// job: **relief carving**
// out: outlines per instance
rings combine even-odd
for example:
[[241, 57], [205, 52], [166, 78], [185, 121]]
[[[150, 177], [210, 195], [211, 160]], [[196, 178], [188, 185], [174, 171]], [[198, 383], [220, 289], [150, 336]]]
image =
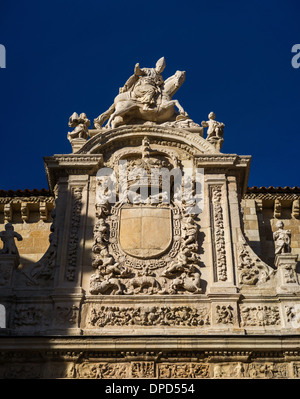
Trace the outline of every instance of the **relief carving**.
[[140, 361], [138, 362], [131, 362], [131, 374], [132, 378], [153, 378], [155, 377], [155, 373], [154, 362], [146, 361]]
[[214, 366], [213, 374], [214, 378], [253, 378], [251, 379], [260, 378], [285, 378], [288, 376], [287, 369], [287, 365], [282, 363], [265, 362], [259, 363], [239, 363], [228, 363], [218, 364]]
[[14, 313], [13, 325], [16, 327], [32, 327], [36, 326], [41, 327], [49, 326], [51, 321], [50, 316], [50, 309], [47, 310], [43, 307], [35, 305], [27, 305], [23, 304], [17, 306]]
[[263, 306], [255, 306], [251, 305], [247, 306], [241, 306], [241, 315], [242, 319], [241, 326], [254, 326], [258, 327], [267, 326], [279, 326], [281, 323], [279, 308], [276, 306], [271, 306], [267, 305]]
[[240, 284], [251, 285], [257, 285], [265, 282], [269, 280], [273, 272], [270, 267], [269, 267], [257, 257], [246, 243], [240, 243], [238, 247], [238, 260], [239, 282]]
[[[120, 295], [142, 294], [146, 295], [161, 294], [198, 294], [202, 292], [201, 285], [201, 273], [198, 265], [199, 261], [198, 246], [198, 226], [195, 220], [195, 215], [188, 213], [194, 201], [193, 193], [194, 189], [193, 184], [185, 178], [185, 197], [183, 202], [179, 201], [174, 193], [174, 201], [166, 203], [167, 192], [162, 191], [158, 194], [148, 196], [149, 181], [154, 182], [154, 186], [161, 190], [163, 186], [164, 176], [159, 180], [159, 174], [162, 167], [170, 171], [177, 163], [175, 158], [170, 160], [168, 151], [165, 155], [158, 153], [150, 147], [149, 139], [145, 136], [137, 150], [132, 150], [128, 154], [125, 149], [114, 159], [113, 164], [117, 163], [121, 156], [130, 156], [116, 173], [119, 180], [119, 200], [122, 193], [123, 202], [118, 200], [115, 204], [109, 204], [107, 195], [109, 190], [103, 183], [103, 178], [98, 180], [96, 194], [96, 213], [97, 219], [94, 229], [94, 244], [92, 249], [94, 254], [93, 266], [96, 270], [90, 280], [90, 290], [91, 294]], [[142, 191], [135, 197], [134, 203], [129, 203], [128, 190], [135, 189], [139, 183]], [[129, 174], [137, 167], [142, 167], [144, 172], [139, 181], [135, 174]], [[146, 190], [143, 196], [142, 188]], [[158, 230], [162, 234], [155, 234]]]
[[78, 257], [79, 235], [79, 230], [81, 217], [82, 201], [82, 193], [83, 187], [77, 187], [72, 189], [72, 198], [71, 221], [70, 232], [68, 244], [67, 261], [66, 279], [69, 281], [74, 281], [75, 277], [77, 261]]
[[79, 314], [79, 310], [78, 306], [74, 305], [70, 305], [72, 306], [56, 306], [55, 313], [55, 324], [59, 326], [66, 326], [70, 327], [70, 325], [73, 326], [77, 324]]
[[217, 305], [216, 308], [216, 322], [219, 324], [233, 324], [234, 322], [234, 317], [233, 308], [229, 305]]
[[237, 249], [237, 261], [238, 277], [240, 285], [250, 285], [250, 286], [263, 284], [270, 280], [270, 278], [275, 276], [275, 271], [258, 257], [249, 245], [246, 240], [241, 230], [239, 234]]
[[96, 379], [115, 379], [130, 378], [129, 373], [129, 364], [115, 363], [110, 363], [106, 362], [102, 363], [84, 362], [76, 366], [76, 374], [77, 378]]
[[218, 281], [227, 281], [227, 270], [226, 259], [225, 240], [224, 225], [223, 216], [223, 211], [221, 203], [222, 199], [222, 186], [211, 186], [212, 215], [213, 217], [213, 227], [215, 246], [216, 277]]
[[208, 308], [194, 308], [186, 306], [170, 307], [149, 306], [147, 307], [131, 307], [127, 308], [123, 307], [102, 306], [100, 307], [95, 307], [90, 310], [88, 321], [89, 328], [97, 327], [116, 326], [154, 326], [158, 325], [165, 326], [182, 326], [201, 327], [206, 325], [210, 325], [210, 321]]
[[164, 363], [158, 364], [158, 368], [159, 378], [165, 379], [182, 378], [210, 378], [210, 365], [203, 363], [182, 363]]

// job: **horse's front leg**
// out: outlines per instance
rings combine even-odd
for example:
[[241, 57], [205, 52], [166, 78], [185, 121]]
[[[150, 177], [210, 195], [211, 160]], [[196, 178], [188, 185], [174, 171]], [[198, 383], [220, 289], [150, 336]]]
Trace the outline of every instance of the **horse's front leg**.
[[178, 109], [180, 113], [180, 115], [188, 116], [188, 115], [180, 104], [178, 100], [173, 100], [174, 103]]

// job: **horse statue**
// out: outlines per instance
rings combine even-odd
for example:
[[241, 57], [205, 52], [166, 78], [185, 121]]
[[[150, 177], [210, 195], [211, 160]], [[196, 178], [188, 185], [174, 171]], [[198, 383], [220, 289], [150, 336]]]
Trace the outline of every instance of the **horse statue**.
[[101, 129], [104, 123], [108, 120], [105, 128], [115, 128], [119, 126], [127, 124], [134, 119], [138, 119], [158, 123], [163, 123], [169, 121], [175, 120], [178, 115], [175, 109], [175, 105], [178, 108], [180, 115], [186, 118], [187, 114], [177, 100], [172, 100], [172, 97], [181, 86], [185, 79], [185, 71], [178, 71], [173, 75], [164, 81], [161, 87], [161, 93], [157, 96], [156, 104], [153, 108], [149, 107], [145, 108], [143, 103], [133, 98], [132, 91], [128, 91], [121, 93], [115, 97], [114, 102], [109, 109], [94, 120], [94, 125], [96, 129]]

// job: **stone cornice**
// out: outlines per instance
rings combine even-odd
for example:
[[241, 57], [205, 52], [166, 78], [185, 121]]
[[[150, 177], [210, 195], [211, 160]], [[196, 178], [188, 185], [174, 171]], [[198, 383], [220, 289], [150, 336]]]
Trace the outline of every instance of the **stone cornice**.
[[66, 176], [70, 174], [93, 174], [102, 166], [103, 162], [103, 156], [100, 154], [68, 154], [66, 155], [56, 155], [49, 157], [44, 157], [44, 163], [49, 186], [50, 190], [52, 191], [57, 181], [60, 176]]
[[147, 350], [180, 351], [193, 349], [193, 351], [212, 350], [216, 348], [220, 351], [236, 350], [241, 351], [264, 351], [268, 350], [287, 351], [291, 350], [294, 352], [296, 348], [300, 348], [300, 337], [287, 335], [255, 335], [252, 337], [243, 335], [233, 336], [226, 334], [225, 336], [209, 335], [185, 336], [176, 337], [172, 336], [168, 336], [168, 343], [166, 348], [166, 338], [162, 336], [135, 336], [134, 338], [127, 336], [112, 337], [108, 336], [104, 337], [97, 336], [89, 337], [76, 336], [56, 337], [46, 336], [48, 337], [0, 337], [0, 345], [1, 351], [20, 350], [27, 350], [31, 351], [40, 350], [69, 350], [92, 351], [110, 351], [115, 352], [119, 350], [140, 351], [145, 350], [145, 342], [147, 342]]

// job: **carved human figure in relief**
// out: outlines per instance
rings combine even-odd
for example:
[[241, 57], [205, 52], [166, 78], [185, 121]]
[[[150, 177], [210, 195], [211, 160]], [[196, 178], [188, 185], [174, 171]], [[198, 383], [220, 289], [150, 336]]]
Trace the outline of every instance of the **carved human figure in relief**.
[[156, 98], [161, 92], [160, 88], [164, 82], [161, 74], [165, 68], [165, 61], [164, 56], [157, 61], [155, 68], [144, 68], [140, 69], [139, 63], [135, 64], [134, 74], [130, 77], [122, 88], [121, 87], [119, 93], [123, 93], [127, 91], [132, 91], [132, 98], [144, 104], [143, 106], [143, 110], [149, 110], [152, 106], [156, 105]]
[[290, 253], [291, 251], [291, 231], [289, 230], [283, 230], [284, 224], [281, 220], [276, 223], [276, 226], [278, 230], [273, 233], [273, 237], [275, 244], [275, 254]]
[[23, 239], [21, 235], [18, 233], [14, 231], [14, 227], [11, 223], [7, 223], [5, 226], [5, 231], [0, 232], [0, 237], [3, 243], [3, 247], [1, 251], [0, 249], [0, 254], [8, 254], [15, 255], [19, 256], [19, 253], [15, 243], [15, 239], [16, 237], [19, 242]]
[[69, 127], [71, 127], [75, 129], [73, 131], [68, 133], [68, 139], [70, 140], [76, 138], [80, 138], [87, 139], [89, 135], [88, 127], [90, 126], [90, 121], [87, 117], [85, 113], [81, 113], [79, 116], [76, 112], [74, 112], [69, 119]]
[[215, 120], [216, 116], [212, 111], [208, 116], [209, 120], [207, 121], [202, 121], [201, 125], [203, 126], [201, 127], [208, 127], [206, 141], [210, 142], [216, 146], [216, 148], [220, 150], [222, 146], [223, 141], [223, 128], [225, 127], [224, 123], [221, 123]]

